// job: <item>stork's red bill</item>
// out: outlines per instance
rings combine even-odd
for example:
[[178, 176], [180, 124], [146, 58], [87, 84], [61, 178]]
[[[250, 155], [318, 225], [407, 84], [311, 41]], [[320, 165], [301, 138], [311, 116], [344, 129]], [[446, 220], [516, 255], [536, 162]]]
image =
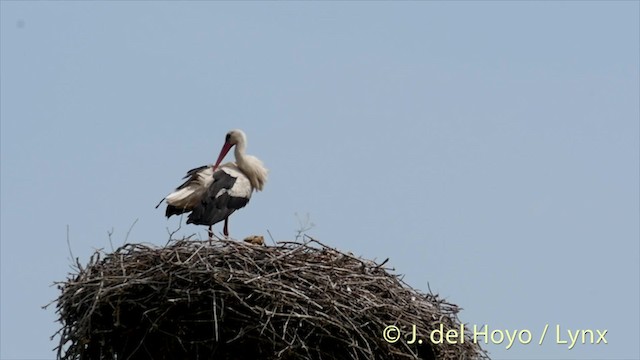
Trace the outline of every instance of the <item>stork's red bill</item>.
[[[228, 132], [216, 162], [212, 165], [207, 165], [189, 170], [184, 178], [186, 181], [163, 199], [167, 202], [166, 216], [178, 215], [189, 212], [187, 223], [209, 226], [209, 238], [213, 237], [212, 225], [224, 220], [223, 234], [228, 237], [228, 219], [230, 215], [247, 204], [253, 191], [261, 191], [267, 180], [268, 171], [259, 159], [245, 153], [247, 141], [244, 132], [236, 129]], [[219, 165], [233, 146], [236, 161]], [[163, 202], [161, 201], [156, 208]]]

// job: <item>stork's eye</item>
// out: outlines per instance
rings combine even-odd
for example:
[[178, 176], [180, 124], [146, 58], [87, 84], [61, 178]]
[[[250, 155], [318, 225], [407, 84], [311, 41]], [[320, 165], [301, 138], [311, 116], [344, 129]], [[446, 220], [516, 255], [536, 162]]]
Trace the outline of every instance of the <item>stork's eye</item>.
[[229, 142], [231, 137], [231, 133], [227, 133], [226, 135], [225, 142]]

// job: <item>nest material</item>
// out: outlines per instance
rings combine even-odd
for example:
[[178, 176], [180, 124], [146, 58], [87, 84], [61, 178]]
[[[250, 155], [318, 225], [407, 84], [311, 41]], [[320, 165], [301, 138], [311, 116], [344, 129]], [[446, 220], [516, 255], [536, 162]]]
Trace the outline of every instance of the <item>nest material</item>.
[[[307, 238], [304, 243], [284, 242], [272, 247], [228, 240], [216, 240], [211, 243], [185, 239], [174, 241], [162, 248], [138, 244], [127, 244], [109, 254], [97, 250], [85, 268], [78, 265], [77, 272], [59, 284], [61, 294], [57, 301], [57, 311], [61, 325], [57, 359], [365, 359], [484, 359], [488, 356], [466, 333], [463, 344], [435, 344], [428, 338], [431, 331], [443, 326], [445, 334], [448, 329], [461, 329], [456, 315], [460, 308], [441, 299], [437, 295], [421, 293], [411, 288], [382, 264], [352, 256]], [[394, 343], [387, 342], [382, 333], [388, 325], [397, 326], [405, 335]], [[422, 343], [409, 344], [413, 325]]]

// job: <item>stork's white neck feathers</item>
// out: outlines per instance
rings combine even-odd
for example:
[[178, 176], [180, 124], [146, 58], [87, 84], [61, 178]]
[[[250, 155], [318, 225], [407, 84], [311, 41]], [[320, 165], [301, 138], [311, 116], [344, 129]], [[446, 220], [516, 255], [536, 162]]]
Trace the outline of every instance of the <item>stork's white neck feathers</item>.
[[234, 153], [237, 166], [248, 178], [253, 188], [258, 191], [262, 191], [268, 176], [268, 171], [260, 160], [252, 155], [245, 154], [247, 141], [244, 133], [239, 130], [234, 130], [238, 136], [235, 145]]
[[241, 156], [237, 156], [237, 151], [236, 154], [236, 163], [239, 169], [246, 175], [250, 182], [253, 188], [260, 192], [263, 188], [267, 180], [268, 175], [268, 171], [260, 160], [254, 156], [243, 154]]

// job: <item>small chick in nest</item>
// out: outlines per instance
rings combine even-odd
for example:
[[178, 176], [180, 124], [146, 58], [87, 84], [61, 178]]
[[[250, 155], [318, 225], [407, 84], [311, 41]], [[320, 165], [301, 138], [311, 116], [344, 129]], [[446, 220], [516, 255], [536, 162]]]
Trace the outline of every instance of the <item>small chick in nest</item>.
[[243, 240], [246, 242], [256, 245], [265, 245], [264, 238], [265, 237], [257, 235], [253, 235], [248, 237], [247, 237]]

